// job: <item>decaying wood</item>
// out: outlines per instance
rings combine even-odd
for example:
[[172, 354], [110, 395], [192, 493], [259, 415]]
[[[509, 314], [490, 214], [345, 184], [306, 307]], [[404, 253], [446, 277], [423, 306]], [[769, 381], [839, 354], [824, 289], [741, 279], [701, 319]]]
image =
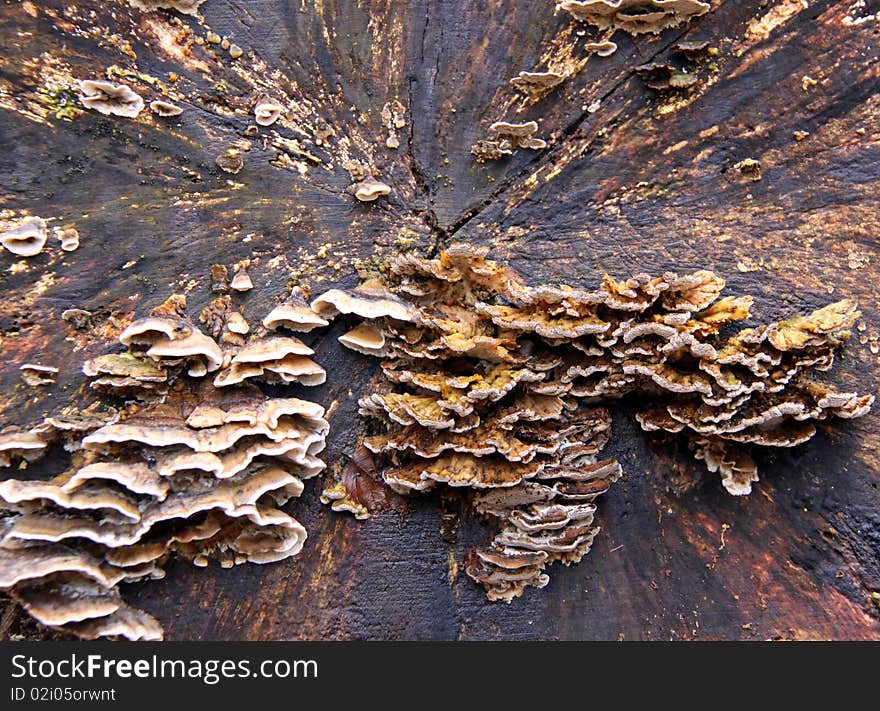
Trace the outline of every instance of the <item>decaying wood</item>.
[[[3, 220], [31, 214], [79, 234], [79, 248], [65, 252], [55, 238], [34, 258], [2, 254], [0, 423], [24, 425], [82, 397], [81, 361], [104, 352], [121, 328], [175, 291], [187, 291], [191, 316], [211, 302], [211, 265], [245, 261], [255, 288], [238, 296], [248, 317], [265, 314], [294, 280], [317, 290], [355, 284], [355, 264], [381, 266], [382, 255], [412, 249], [428, 254], [454, 240], [489, 246], [530, 280], [596, 287], [601, 275], [710, 269], [727, 279], [731, 292], [752, 294], [763, 320], [781, 319], [839, 298], [856, 299], [864, 316], [829, 381], [845, 391], [878, 392], [878, 141], [876, 19], [851, 2], [712, 2], [711, 13], [656, 36], [613, 35], [618, 51], [603, 58], [583, 48], [608, 37], [553, 11], [553, 2], [312, 2], [208, 0], [196, 16], [140, 11], [124, 0], [79, 3], [24, 0], [0, 11], [0, 150]], [[482, 527], [452, 498], [399, 499], [377, 494], [377, 509], [365, 523], [327, 512], [314, 485], [289, 509], [310, 531], [304, 552], [288, 564], [201, 570], [173, 563], [166, 579], [126, 591], [126, 598], [162, 620], [168, 638], [880, 638], [876, 599], [880, 586], [880, 432], [876, 412], [760, 461], [762, 481], [748, 500], [730, 498], [711, 476], [679, 492], [700, 469], [670, 449], [650, 448], [625, 407], [614, 417], [615, 440], [607, 450], [628, 474], [604, 500], [601, 537], [581, 566], [557, 572], [549, 588], [506, 605], [491, 605], [461, 572], [467, 551], [482, 538]], [[307, 396], [331, 407], [331, 440], [326, 459], [341, 471], [355, 454], [362, 429], [355, 406], [376, 376], [373, 364], [338, 347], [338, 326], [310, 341], [331, 378]], [[146, 107], [134, 120], [83, 109], [75, 94], [76, 80], [105, 79], [130, 85], [148, 103], [162, 99], [185, 110], [163, 118]], [[634, 67], [666, 61], [675, 43], [707, 41], [714, 50], [685, 92], [649, 89]], [[536, 122], [549, 147], [478, 164], [469, 147], [498, 121]], [[524, 70], [565, 73], [566, 80], [536, 102], [507, 83]], [[60, 368], [54, 385], [28, 387], [18, 370], [25, 362]], [[255, 127], [254, 105], [265, 97], [288, 109], [272, 126]], [[392, 187], [389, 195], [361, 203], [349, 188], [370, 178]], [[0, 623], [3, 636], [40, 634], [10, 607]], [[215, 162], [234, 151], [243, 157], [241, 171], [228, 173]], [[87, 311], [80, 319], [61, 319], [71, 308]], [[404, 106], [403, 127], [389, 107]], [[737, 168], [756, 160], [760, 172]]]

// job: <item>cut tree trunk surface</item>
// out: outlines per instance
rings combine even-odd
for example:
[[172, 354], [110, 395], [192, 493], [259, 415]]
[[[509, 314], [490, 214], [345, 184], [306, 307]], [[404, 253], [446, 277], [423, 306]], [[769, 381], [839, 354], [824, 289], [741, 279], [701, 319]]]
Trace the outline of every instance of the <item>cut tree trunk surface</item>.
[[[186, 291], [194, 316], [210, 301], [210, 266], [251, 258], [254, 289], [245, 297], [246, 315], [257, 317], [287, 290], [291, 274], [314, 291], [356, 283], [355, 262], [411, 248], [430, 255], [454, 240], [488, 246], [532, 282], [553, 281], [594, 288], [603, 276], [710, 269], [728, 280], [728, 293], [755, 295], [754, 316], [760, 323], [806, 312], [842, 297], [857, 299], [864, 317], [828, 380], [844, 390], [878, 391], [880, 237], [880, 71], [878, 22], [851, 2], [714, 0], [709, 14], [657, 36], [615, 35], [616, 54], [590, 60], [544, 100], [528, 104], [506, 82], [523, 70], [541, 70], [552, 60], [571, 67], [588, 55], [582, 45], [604, 36], [554, 10], [551, 0], [446, 1], [207, 0], [197, 17], [137, 10], [124, 1], [25, 0], [0, 7], [0, 209], [73, 223], [83, 240], [78, 251], [60, 252], [56, 243], [27, 261], [0, 254], [0, 424], [27, 425], [83, 396], [81, 362], [106, 351], [119, 322], [145, 313], [175, 291]], [[204, 570], [176, 561], [165, 579], [124, 589], [125, 598], [159, 618], [169, 639], [697, 639], [831, 638], [880, 639], [880, 483], [878, 414], [831, 426], [804, 447], [765, 453], [761, 480], [750, 497], [732, 497], [708, 474], [685, 493], [674, 493], [676, 481], [696, 476], [700, 465], [646, 440], [623, 403], [617, 410], [607, 456], [619, 459], [626, 475], [601, 501], [597, 544], [580, 565], [552, 570], [552, 583], [507, 605], [493, 603], [462, 573], [464, 557], [488, 534], [458, 498], [436, 495], [397, 501], [362, 522], [319, 505], [320, 480], [287, 509], [309, 529], [303, 553], [280, 564]], [[375, 362], [339, 347], [337, 326], [312, 340], [329, 377], [326, 385], [297, 393], [335, 408], [326, 460], [332, 474], [351, 456], [364, 429], [355, 402], [377, 382]], [[69, 88], [78, 80], [107, 75], [153, 100], [164, 93], [186, 110], [177, 118], [158, 118], [147, 109], [135, 120], [77, 110]], [[652, 91], [634, 70], [639, 65], [668, 58], [673, 44], [705, 40], [718, 52], [701, 62], [698, 83], [687, 92]], [[504, 161], [477, 163], [469, 149], [495, 120], [537, 120], [546, 150], [520, 150]], [[374, 203], [359, 203], [347, 191], [357, 166], [372, 169], [393, 191]], [[254, 131], [252, 106], [261, 93], [292, 107], [274, 127]], [[61, 368], [57, 385], [36, 390], [21, 383], [18, 367], [29, 361]], [[382, 107], [397, 100], [406, 108], [399, 149], [387, 149]], [[3, 636], [42, 634], [9, 604], [0, 624]], [[99, 327], [80, 333], [60, 318], [69, 307], [94, 311]], [[221, 172], [214, 159], [231, 146], [248, 147], [240, 174]], [[227, 38], [245, 51], [235, 60], [220, 45], [191, 43], [211, 32]], [[733, 166], [749, 158], [760, 162], [760, 174], [743, 173]], [[323, 121], [336, 135], [316, 144]]]

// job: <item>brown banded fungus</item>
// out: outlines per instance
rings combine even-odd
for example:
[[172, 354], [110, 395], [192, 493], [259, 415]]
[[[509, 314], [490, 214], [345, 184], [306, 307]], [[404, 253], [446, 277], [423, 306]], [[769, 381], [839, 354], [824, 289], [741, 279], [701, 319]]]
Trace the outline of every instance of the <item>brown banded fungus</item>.
[[22, 379], [28, 386], [36, 387], [50, 385], [54, 384], [56, 378], [59, 372], [57, 367], [31, 363], [26, 363], [19, 367]]
[[240, 173], [244, 165], [244, 157], [242, 151], [234, 147], [227, 150], [215, 158], [215, 164], [222, 170], [227, 173], [234, 175]]
[[577, 19], [600, 29], [622, 30], [633, 35], [648, 33], [656, 34], [665, 29], [677, 26], [708, 12], [710, 8], [709, 3], [695, 0], [565, 0], [557, 3], [557, 10], [565, 11]]
[[172, 103], [162, 100], [154, 100], [149, 104], [151, 111], [161, 117], [172, 117], [181, 115], [183, 112], [183, 108]]
[[266, 97], [260, 97], [254, 107], [255, 120], [258, 125], [266, 127], [273, 125], [284, 113], [284, 106]]
[[250, 262], [247, 260], [236, 265], [232, 280], [230, 284], [231, 289], [238, 292], [245, 292], [253, 289], [253, 282], [247, 270]]
[[542, 98], [565, 80], [567, 75], [552, 71], [540, 72], [520, 71], [517, 77], [512, 78], [508, 83], [534, 100]]
[[185, 314], [186, 302], [185, 297], [174, 295], [158, 308], [153, 310], [149, 316], [135, 321], [120, 333], [119, 339], [122, 344], [131, 348], [133, 353], [141, 353], [158, 362], [185, 363], [189, 375], [196, 377], [218, 370], [223, 362], [223, 352], [215, 341], [197, 328]]
[[195, 16], [200, 6], [206, 0], [129, 0], [129, 4], [143, 11], [153, 11], [159, 9], [169, 9], [176, 10], [181, 13]]
[[372, 202], [383, 196], [387, 196], [391, 191], [391, 187], [385, 183], [371, 178], [367, 178], [352, 185], [350, 189], [357, 199], [362, 202]]
[[240, 383], [253, 378], [268, 382], [280, 382], [285, 384], [298, 383], [309, 386], [323, 384], [326, 379], [326, 371], [309, 357], [314, 351], [296, 338], [275, 335], [255, 334], [254, 338], [232, 355], [229, 366], [220, 371], [213, 380], [215, 387], [224, 387]]
[[[341, 313], [364, 320], [339, 340], [358, 352], [381, 357], [384, 383], [359, 401], [360, 412], [372, 422], [364, 446], [375, 454], [377, 471], [388, 485], [402, 494], [451, 487], [475, 490], [477, 511], [498, 521], [498, 533], [467, 567], [468, 574], [486, 587], [489, 598], [509, 601], [529, 586], [542, 587], [548, 582], [547, 565], [576, 563], [586, 554], [596, 534], [595, 501], [620, 476], [619, 465], [600, 456], [610, 434], [611, 418], [598, 402], [637, 394], [638, 420], [644, 430], [683, 438], [731, 494], [747, 493], [758, 474], [749, 450], [756, 446], [794, 446], [812, 437], [816, 421], [863, 416], [874, 398], [839, 392], [809, 379], [810, 371], [828, 369], [859, 313], [852, 302], [842, 301], [810, 314], [718, 339], [719, 330], [749, 317], [750, 297], [721, 297], [725, 281], [709, 271], [616, 280], [607, 275], [598, 290], [577, 289], [564, 285], [529, 286], [511, 269], [487, 259], [487, 249], [455, 243], [433, 260], [406, 253], [391, 260], [387, 276], [349, 291], [334, 289], [312, 301], [313, 309], [329, 319]], [[338, 486], [325, 493], [328, 501], [343, 501], [347, 490]]]
[[80, 101], [86, 108], [94, 110], [105, 115], [112, 115], [130, 118], [136, 118], [144, 107], [144, 101], [142, 97], [126, 85], [102, 80], [84, 80], [79, 82]]
[[547, 142], [534, 136], [538, 129], [538, 124], [534, 120], [521, 123], [511, 123], [503, 121], [498, 121], [489, 126], [487, 138], [479, 140], [472, 146], [471, 153], [481, 162], [487, 160], [494, 160], [512, 154], [515, 149], [520, 148], [539, 150], [546, 148]]
[[186, 316], [184, 298], [175, 296], [123, 330], [119, 339], [129, 352], [105, 354], [85, 362], [83, 372], [101, 388], [129, 399], [125, 410], [50, 417], [32, 429], [0, 431], [0, 467], [40, 460], [48, 448], [61, 444], [68, 453], [69, 465], [63, 472], [51, 471], [49, 457], [42, 466], [48, 475], [0, 480], [0, 508], [7, 512], [0, 527], [0, 585], [40, 623], [83, 638], [162, 639], [161, 625], [148, 614], [124, 605], [118, 584], [163, 577], [163, 564], [174, 555], [203, 567], [215, 560], [222, 568], [244, 563], [271, 563], [298, 554], [307, 536], [302, 524], [279, 508], [303, 492], [303, 480], [319, 475], [325, 466], [320, 457], [328, 430], [322, 407], [307, 400], [270, 396], [254, 385], [225, 383], [221, 389], [200, 375], [229, 363], [292, 372], [291, 360], [313, 352], [296, 338], [268, 335], [224, 352]]
[[0, 429], [0, 467], [10, 467], [14, 465], [22, 465], [26, 467], [27, 463], [35, 461], [42, 457], [47, 450], [49, 439], [42, 428], [36, 428], [29, 430], [22, 430], [12, 427]]
[[28, 216], [19, 220], [11, 227], [0, 234], [0, 243], [8, 251], [18, 256], [25, 257], [31, 257], [40, 253], [45, 246], [48, 236], [46, 221], [42, 218], [34, 216]]
[[297, 332], [308, 332], [320, 327], [326, 326], [329, 322], [316, 311], [311, 308], [306, 300], [306, 293], [298, 287], [294, 287], [286, 300], [274, 308], [263, 320], [263, 326], [268, 329], [275, 330], [282, 328]]
[[72, 227], [54, 227], [53, 234], [59, 241], [61, 250], [67, 252], [75, 251], [80, 245], [80, 236], [77, 230]]
[[653, 62], [638, 66], [633, 69], [635, 70], [647, 87], [660, 91], [688, 89], [697, 83], [699, 79], [695, 74], [667, 62]]
[[610, 40], [605, 40], [598, 42], [590, 42], [585, 45], [585, 49], [596, 54], [601, 57], [609, 57], [617, 51], [618, 45], [614, 42]]

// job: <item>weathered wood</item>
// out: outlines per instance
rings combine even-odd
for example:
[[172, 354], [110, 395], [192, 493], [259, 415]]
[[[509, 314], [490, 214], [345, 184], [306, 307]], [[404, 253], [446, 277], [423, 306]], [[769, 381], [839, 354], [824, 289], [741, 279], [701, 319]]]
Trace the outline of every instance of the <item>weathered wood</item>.
[[[295, 271], [315, 289], [353, 280], [353, 261], [403, 246], [430, 251], [453, 239], [488, 245], [530, 279], [594, 286], [602, 275], [707, 268], [727, 277], [730, 293], [756, 295], [754, 315], [765, 322], [848, 296], [859, 300], [866, 329], [856, 333], [829, 380], [842, 387], [877, 392], [878, 301], [880, 137], [875, 21], [848, 22], [849, 2], [717, 2], [709, 15], [656, 37], [615, 35], [619, 50], [609, 58], [591, 57], [581, 71], [542, 101], [526, 105], [506, 83], [521, 70], [543, 67], [548, 57], [580, 57], [594, 32], [552, 12], [553, 2], [312, 2], [207, 0], [202, 19], [132, 10], [125, 1], [76, 3], [48, 1], [8, 3], [0, 11], [0, 180], [3, 207], [73, 222], [83, 238], [80, 250], [63, 254], [55, 247], [24, 263], [2, 255], [0, 334], [5, 364], [0, 371], [0, 423], [25, 424], [80, 396], [82, 359], [105, 351], [113, 326], [77, 333], [59, 315], [76, 306], [123, 320], [162, 301], [173, 289], [188, 289], [192, 315], [210, 300], [210, 265], [255, 257], [246, 315], [261, 316]], [[172, 563], [166, 580], [132, 587], [125, 596], [161, 619], [171, 639], [430, 638], [880, 638], [872, 592], [880, 590], [880, 433], [877, 414], [830, 428], [806, 446], [765, 455], [755, 494], [734, 499], [709, 475], [684, 494], [672, 492], [683, 469], [692, 477], [700, 467], [646, 440], [622, 406], [607, 454], [619, 458], [627, 475], [602, 501], [598, 543], [581, 565], [554, 572], [550, 586], [506, 605], [486, 603], [483, 591], [456, 570], [472, 545], [484, 540], [485, 530], [454, 497], [425, 496], [358, 522], [319, 506], [317, 482], [289, 509], [310, 530], [305, 552], [283, 564], [206, 571]], [[72, 78], [100, 78], [111, 65], [143, 74], [129, 81], [140, 89], [175, 72], [186, 112], [178, 119], [104, 117], [90, 111], [64, 121], [46, 86]], [[370, 388], [374, 365], [336, 345], [337, 325], [315, 343], [331, 382], [307, 394], [325, 405], [337, 400], [327, 461], [338, 468], [358, 442], [356, 398]], [[720, 51], [687, 99], [648, 91], [632, 68], [665, 55], [678, 40], [707, 40]], [[537, 119], [550, 148], [482, 165], [468, 151], [492, 121]], [[263, 91], [295, 104], [295, 112], [262, 135], [297, 139], [284, 158], [261, 138], [246, 137], [254, 99]], [[394, 188], [388, 199], [362, 205], [345, 192], [353, 162], [372, 167]], [[247, 52], [239, 61], [197, 45], [183, 52], [184, 28], [227, 35]], [[63, 368], [57, 386], [36, 391], [19, 382], [18, 365], [35, 361]], [[408, 109], [399, 149], [387, 150], [381, 109], [396, 98]], [[241, 173], [229, 176], [214, 165], [215, 156], [242, 137], [252, 142]], [[731, 167], [747, 157], [761, 162], [761, 180], [753, 181]], [[321, 118], [338, 134], [321, 147], [312, 139]], [[8, 612], [3, 634], [33, 629]]]

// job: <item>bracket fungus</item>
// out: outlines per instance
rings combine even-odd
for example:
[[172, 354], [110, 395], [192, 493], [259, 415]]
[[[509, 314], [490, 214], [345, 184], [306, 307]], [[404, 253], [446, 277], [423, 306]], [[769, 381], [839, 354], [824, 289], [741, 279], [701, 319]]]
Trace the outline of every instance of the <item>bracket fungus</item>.
[[380, 113], [382, 122], [388, 133], [385, 142], [385, 146], [390, 149], [397, 149], [400, 145], [400, 141], [396, 132], [406, 126], [406, 108], [398, 99], [384, 104]]
[[195, 16], [199, 8], [206, 0], [129, 0], [129, 4], [143, 11], [151, 11], [159, 9], [169, 9], [176, 10], [181, 13]]
[[[362, 444], [377, 456], [376, 471], [398, 493], [422, 492], [444, 486], [474, 490], [476, 511], [497, 521], [497, 531], [488, 546], [476, 552], [467, 568], [469, 576], [484, 586], [490, 599], [510, 601], [530, 586], [543, 587], [548, 581], [547, 567], [554, 562], [577, 563], [588, 551], [597, 532], [594, 501], [621, 475], [618, 463], [600, 457], [611, 432], [611, 415], [599, 402], [637, 394], [638, 421], [644, 430], [684, 437], [696, 457], [721, 476], [723, 486], [734, 495], [747, 493], [758, 474], [749, 450], [756, 446], [795, 446], [815, 434], [814, 421], [863, 416], [874, 397], [838, 392], [809, 378], [810, 371], [827, 369], [859, 314], [854, 303], [844, 300], [808, 315], [719, 338], [719, 330], [749, 317], [750, 297], [720, 297], [725, 281], [709, 271], [651, 277], [641, 274], [619, 282], [607, 275], [599, 288], [591, 291], [560, 285], [529, 286], [512, 270], [487, 258], [488, 249], [454, 243], [433, 260], [406, 253], [393, 259], [385, 276], [347, 292], [335, 288], [312, 301], [313, 308], [328, 318], [344, 313], [364, 320], [339, 339], [348, 348], [381, 358], [384, 383], [359, 401], [359, 410], [372, 424]], [[331, 487], [324, 493], [327, 501], [343, 501], [345, 490]]]
[[752, 158], [746, 158], [736, 163], [732, 166], [738, 173], [746, 177], [753, 182], [757, 182], [761, 180], [762, 176], [761, 165], [760, 161]]
[[84, 80], [79, 82], [80, 99], [83, 106], [105, 115], [112, 115], [130, 118], [136, 118], [144, 107], [144, 101], [142, 97], [125, 84], [119, 84], [102, 80]]
[[497, 121], [489, 126], [487, 137], [476, 142], [471, 148], [471, 152], [480, 162], [498, 159], [511, 154], [517, 148], [524, 148], [534, 150], [541, 150], [547, 147], [547, 142], [534, 136], [538, 129], [538, 124], [534, 120], [521, 123], [511, 123], [503, 121]]
[[350, 189], [356, 198], [362, 202], [372, 202], [383, 196], [387, 196], [391, 191], [391, 187], [385, 183], [372, 178], [368, 178], [352, 185]]
[[618, 45], [614, 42], [610, 40], [605, 40], [598, 42], [590, 42], [585, 45], [585, 50], [592, 52], [601, 57], [609, 57], [617, 51]]
[[54, 227], [53, 234], [60, 244], [61, 250], [65, 252], [72, 252], [79, 248], [80, 244], [80, 236], [78, 231], [73, 227]]
[[183, 108], [167, 101], [158, 99], [151, 102], [149, 106], [152, 112], [161, 117], [172, 117], [180, 115], [183, 113]]
[[242, 151], [234, 147], [228, 149], [215, 158], [215, 164], [225, 172], [234, 175], [239, 173], [242, 169], [244, 165], [244, 157]]
[[20, 371], [23, 381], [29, 386], [35, 387], [55, 384], [54, 383], [59, 371], [58, 367], [30, 363], [26, 363], [20, 366]]
[[0, 429], [0, 467], [10, 467], [16, 464], [25, 468], [29, 462], [36, 461], [45, 454], [49, 441], [44, 428], [35, 428], [28, 430], [24, 430], [12, 427]]
[[245, 292], [253, 289], [253, 282], [247, 270], [250, 263], [246, 261], [236, 265], [233, 277], [230, 284], [231, 289], [238, 292]]
[[40, 253], [44, 248], [48, 238], [47, 222], [42, 218], [34, 216], [28, 216], [22, 218], [0, 234], [0, 243], [8, 251], [18, 256], [25, 257], [31, 257]]
[[255, 120], [258, 125], [266, 127], [273, 125], [282, 115], [285, 110], [283, 105], [266, 97], [260, 97], [257, 101], [254, 107]]
[[264, 328], [271, 330], [282, 328], [297, 332], [308, 332], [320, 327], [326, 326], [330, 323], [309, 305], [306, 299], [307, 292], [298, 287], [294, 287], [285, 301], [274, 308], [262, 321]]
[[634, 70], [648, 87], [659, 91], [688, 89], [700, 81], [697, 75], [667, 62], [652, 62], [635, 67]]
[[[0, 585], [40, 623], [83, 638], [162, 639], [162, 627], [153, 617], [124, 604], [118, 584], [163, 577], [163, 564], [173, 555], [205, 567], [214, 559], [222, 568], [244, 563], [271, 563], [298, 554], [307, 536], [302, 524], [279, 508], [303, 492], [303, 481], [323, 471], [322, 451], [329, 426], [321, 406], [303, 399], [271, 396], [252, 383], [261, 379], [252, 373], [218, 386], [217, 381], [232, 367], [254, 365], [305, 382], [320, 367], [305, 356], [313, 351], [295, 338], [263, 334], [247, 344], [224, 350], [185, 315], [185, 299], [174, 295], [144, 318], [135, 320], [118, 336], [127, 353], [108, 353], [86, 361], [82, 369], [95, 389], [127, 400], [124, 410], [107, 410], [102, 416], [50, 417], [29, 430], [11, 429], [0, 432], [0, 467], [20, 466], [42, 459], [50, 447], [62, 446], [70, 463], [62, 472], [53, 471], [49, 459], [38, 476], [0, 480], [0, 508], [7, 512], [0, 528]], [[304, 358], [311, 367], [298, 369], [292, 358]], [[213, 381], [202, 376], [219, 370]]]
[[566, 75], [561, 73], [550, 71], [540, 72], [520, 71], [518, 76], [509, 80], [509, 84], [513, 86], [533, 100], [537, 100], [541, 98], [558, 86], [565, 80]]
[[696, 0], [566, 0], [557, 3], [556, 8], [568, 13], [577, 19], [604, 30], [609, 29], [619, 29], [634, 35], [649, 33], [657, 34], [665, 29], [677, 26], [708, 12], [710, 8], [709, 3]]

